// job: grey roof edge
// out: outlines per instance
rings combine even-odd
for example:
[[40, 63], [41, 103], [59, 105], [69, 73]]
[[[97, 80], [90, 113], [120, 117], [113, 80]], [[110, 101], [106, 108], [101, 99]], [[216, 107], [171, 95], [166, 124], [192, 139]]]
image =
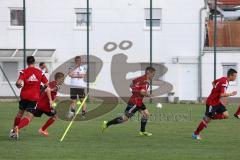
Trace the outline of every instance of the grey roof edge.
[[[217, 51], [220, 52], [236, 52], [240, 53], [240, 47], [217, 47]], [[213, 52], [214, 51], [214, 47], [204, 47], [203, 50], [205, 52]]]

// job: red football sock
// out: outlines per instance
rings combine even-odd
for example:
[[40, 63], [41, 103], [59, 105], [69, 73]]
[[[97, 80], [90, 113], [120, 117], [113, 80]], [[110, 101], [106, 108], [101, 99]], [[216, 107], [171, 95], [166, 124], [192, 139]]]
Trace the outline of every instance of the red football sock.
[[48, 127], [54, 123], [55, 119], [53, 118], [49, 118], [47, 122], [43, 125], [42, 129], [43, 131], [47, 129]]
[[17, 115], [14, 120], [14, 128], [16, 125], [17, 127], [20, 122], [22, 117], [22, 116]]
[[210, 123], [204, 120], [202, 120], [199, 125], [198, 127], [194, 133], [195, 135], [199, 135], [200, 132], [206, 127], [207, 127], [207, 124]]
[[225, 119], [225, 116], [222, 114], [218, 114], [214, 115], [213, 119], [217, 120], [224, 119]]
[[20, 129], [28, 125], [30, 121], [30, 119], [26, 117], [22, 119], [19, 124], [18, 127]]
[[239, 115], [240, 115], [240, 107], [239, 105], [237, 112], [234, 114]]

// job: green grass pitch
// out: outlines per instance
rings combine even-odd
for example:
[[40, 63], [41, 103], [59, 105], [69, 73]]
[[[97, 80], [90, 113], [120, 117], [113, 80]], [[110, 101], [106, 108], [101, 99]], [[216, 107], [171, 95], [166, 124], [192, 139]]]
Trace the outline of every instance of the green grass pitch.
[[[198, 124], [202, 116], [205, 109], [204, 105], [188, 104], [163, 104], [163, 108], [158, 110], [154, 105], [147, 104], [147, 107], [153, 115], [150, 120], [147, 126], [147, 130], [153, 133], [153, 137], [139, 137], [138, 134], [140, 123], [137, 116], [130, 121], [122, 125], [114, 126], [109, 128], [102, 134], [100, 128], [102, 121], [111, 119], [122, 113], [125, 108], [125, 104], [119, 104], [117, 108], [111, 112], [101, 117], [85, 122], [75, 122], [62, 143], [58, 142], [69, 122], [58, 120], [54, 125], [49, 128], [50, 137], [44, 137], [38, 134], [39, 127], [46, 121], [47, 117], [35, 118], [29, 126], [21, 131], [19, 140], [15, 141], [8, 138], [9, 130], [12, 126], [13, 120], [17, 110], [17, 103], [0, 103], [0, 160], [57, 160], [61, 159], [68, 160], [134, 160], [138, 159], [157, 160], [186, 160], [190, 159], [197, 160], [207, 159], [210, 160], [239, 159], [240, 155], [239, 149], [240, 147], [240, 120], [234, 119], [232, 115], [237, 108], [237, 105], [230, 105], [227, 107], [232, 117], [227, 120], [220, 120], [212, 122], [202, 133], [203, 140], [199, 142], [191, 139], [191, 134]], [[93, 108], [96, 104], [88, 104], [89, 109]]]

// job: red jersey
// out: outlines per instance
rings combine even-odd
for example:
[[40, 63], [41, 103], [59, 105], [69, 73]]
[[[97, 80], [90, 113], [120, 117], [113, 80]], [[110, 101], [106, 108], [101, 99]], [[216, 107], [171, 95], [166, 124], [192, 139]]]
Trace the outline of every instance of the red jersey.
[[133, 80], [131, 85], [132, 93], [133, 94], [130, 99], [128, 103], [130, 104], [134, 104], [141, 107], [142, 103], [144, 97], [145, 96], [141, 95], [140, 91], [143, 90], [147, 91], [149, 87], [150, 82], [147, 80], [147, 76], [145, 75], [142, 76], [137, 78]]
[[41, 82], [44, 84], [46, 84], [48, 81], [44, 74], [43, 75], [42, 71], [34, 67], [29, 67], [25, 69], [21, 71], [20, 70], [20, 74], [18, 79], [23, 80], [24, 84], [24, 85], [21, 90], [20, 97], [22, 99], [32, 101], [38, 101], [40, 96], [40, 86]]
[[[45, 112], [49, 112], [51, 111], [51, 107], [49, 101], [49, 99], [47, 95], [47, 92], [43, 91], [41, 94], [40, 98], [37, 104], [37, 109], [38, 109]], [[51, 91], [51, 96], [52, 100], [56, 100], [55, 99], [57, 95], [58, 86], [56, 81], [51, 81], [53, 82], [50, 82], [48, 87], [52, 90], [54, 91]]]
[[227, 88], [229, 83], [226, 77], [223, 77], [221, 78], [214, 81], [215, 86], [212, 90], [210, 95], [209, 95], [207, 99], [206, 104], [210, 106], [216, 106], [220, 104], [221, 104], [221, 96], [220, 96], [223, 92], [224, 94]]

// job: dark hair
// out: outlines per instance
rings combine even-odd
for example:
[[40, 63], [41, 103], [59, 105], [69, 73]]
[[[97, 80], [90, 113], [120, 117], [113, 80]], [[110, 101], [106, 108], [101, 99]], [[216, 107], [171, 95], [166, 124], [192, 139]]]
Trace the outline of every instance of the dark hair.
[[228, 77], [233, 75], [234, 74], [238, 72], [234, 69], [230, 68], [227, 73], [227, 75]]
[[40, 62], [39, 65], [40, 68], [42, 66], [46, 63], [44, 62]]
[[34, 56], [27, 56], [27, 64], [30, 65], [35, 63], [35, 59]]
[[81, 60], [81, 57], [80, 56], [76, 56], [75, 59], [75, 61], [79, 59]]
[[157, 70], [153, 67], [150, 66], [145, 69], [145, 73], [151, 72], [155, 72]]
[[54, 76], [55, 81], [56, 80], [64, 77], [64, 74], [61, 72], [57, 72]]

